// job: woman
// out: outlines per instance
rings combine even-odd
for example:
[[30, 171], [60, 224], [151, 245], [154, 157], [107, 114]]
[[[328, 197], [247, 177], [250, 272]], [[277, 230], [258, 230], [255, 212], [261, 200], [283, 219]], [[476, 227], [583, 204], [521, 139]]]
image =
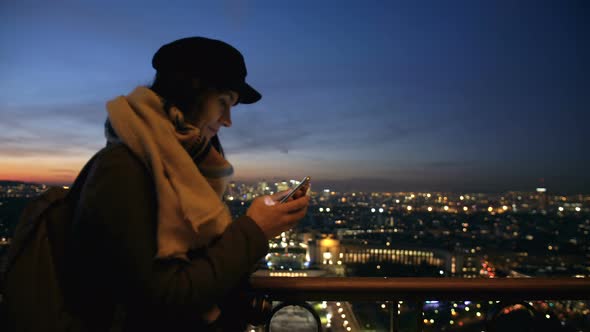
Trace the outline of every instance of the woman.
[[248, 104], [258, 101], [262, 96], [245, 82], [246, 68], [241, 53], [225, 42], [199, 37], [176, 40], [160, 48], [151, 61], [158, 74], [151, 88], [139, 87], [128, 95], [119, 97], [107, 103], [108, 118], [105, 129], [108, 144], [91, 162], [89, 175], [84, 182], [75, 218], [69, 259], [71, 268], [68, 296], [71, 305], [82, 319], [83, 330], [108, 330], [114, 327], [127, 331], [161, 330], [165, 331], [214, 329], [236, 319], [237, 312], [224, 312], [225, 308], [235, 307], [236, 291], [268, 249], [268, 240], [289, 229], [305, 215], [310, 199], [301, 191], [291, 200], [283, 204], [274, 204], [283, 194], [255, 199], [245, 215], [233, 221], [221, 198], [233, 169], [224, 156], [217, 134], [221, 127], [231, 127], [231, 108], [239, 103]]

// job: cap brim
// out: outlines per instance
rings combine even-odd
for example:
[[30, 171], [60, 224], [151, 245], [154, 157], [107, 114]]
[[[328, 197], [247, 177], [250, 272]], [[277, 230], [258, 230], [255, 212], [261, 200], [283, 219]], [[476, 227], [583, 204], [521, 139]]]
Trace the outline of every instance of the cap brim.
[[239, 92], [238, 90], [239, 95], [239, 99], [238, 102], [242, 104], [251, 104], [256, 102], [260, 100], [262, 96], [261, 95], [260, 93], [248, 84], [244, 82], [240, 87]]

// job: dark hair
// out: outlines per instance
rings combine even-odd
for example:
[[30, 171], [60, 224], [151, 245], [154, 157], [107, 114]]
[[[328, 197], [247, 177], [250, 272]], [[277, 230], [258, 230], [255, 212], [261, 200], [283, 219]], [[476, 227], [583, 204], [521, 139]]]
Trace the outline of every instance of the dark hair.
[[[191, 118], [200, 114], [206, 96], [210, 93], [224, 91], [205, 81], [182, 73], [172, 72], [157, 72], [150, 89], [163, 99], [164, 110], [167, 114], [173, 105], [180, 110], [186, 118]], [[218, 137], [216, 135], [211, 138], [211, 145], [223, 155], [224, 155], [222, 147]], [[191, 112], [196, 112], [196, 114], [191, 114]]]

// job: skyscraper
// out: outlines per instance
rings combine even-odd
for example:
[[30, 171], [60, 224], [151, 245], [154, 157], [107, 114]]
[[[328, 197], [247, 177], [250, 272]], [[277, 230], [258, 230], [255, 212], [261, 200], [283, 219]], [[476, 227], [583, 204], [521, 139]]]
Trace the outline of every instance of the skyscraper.
[[538, 206], [541, 211], [545, 211], [547, 210], [548, 202], [547, 193], [547, 189], [543, 187], [540, 187], [536, 189], [537, 192]]

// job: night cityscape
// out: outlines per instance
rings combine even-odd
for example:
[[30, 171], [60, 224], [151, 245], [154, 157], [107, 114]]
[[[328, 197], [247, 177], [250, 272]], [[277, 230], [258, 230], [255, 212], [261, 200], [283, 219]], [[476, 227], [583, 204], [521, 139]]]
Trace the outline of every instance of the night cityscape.
[[[590, 278], [590, 194], [562, 195], [554, 194], [547, 188], [537, 188], [530, 192], [508, 192], [499, 194], [420, 192], [339, 192], [316, 188], [310, 192], [312, 202], [308, 214], [293, 230], [270, 242], [270, 250], [254, 276], [311, 277], [423, 277], [454, 278], [510, 278], [555, 277]], [[321, 317], [323, 326], [333, 331], [370, 330], [387, 330], [390, 302], [372, 303], [324, 302], [312, 304]], [[424, 307], [424, 331], [480, 331], [495, 301], [480, 301], [440, 302], [432, 298]], [[3, 252], [9, 244], [18, 213], [27, 201], [43, 192], [49, 186], [2, 181], [0, 189], [0, 243]], [[547, 316], [548, 323], [555, 323], [561, 328], [586, 331], [589, 326], [590, 307], [586, 301], [531, 301], [530, 305]], [[272, 183], [263, 181], [252, 185], [232, 182], [224, 198], [236, 218], [245, 213], [250, 201], [257, 196], [267, 195], [293, 187], [298, 181], [291, 180]], [[409, 304], [399, 301], [400, 323], [412, 331], [412, 319], [404, 316]]]
[[[253, 199], [293, 188], [303, 176], [311, 176], [310, 205], [306, 215], [294, 228], [269, 241], [269, 252], [258, 262], [253, 277], [267, 282], [293, 280], [293, 290], [312, 280], [409, 280], [460, 281], [460, 287], [485, 279], [486, 296], [502, 288], [495, 281], [529, 280], [532, 286], [540, 280], [575, 281], [586, 287], [578, 300], [559, 285], [553, 292], [559, 299], [522, 298], [513, 303], [509, 293], [502, 298], [422, 298], [377, 296], [388, 300], [348, 301], [347, 286], [333, 292], [345, 299], [298, 299], [304, 305], [284, 307], [272, 318], [272, 331], [315, 331], [318, 320], [323, 331], [446, 331], [469, 332], [513, 331], [590, 332], [590, 274], [590, 132], [587, 127], [590, 122], [590, 2], [581, 0], [447, 1], [301, 1], [294, 3], [264, 1], [108, 1], [58, 1], [22, 0], [0, 4], [0, 72], [0, 268], [12, 243], [16, 224], [27, 204], [52, 187], [69, 188], [89, 159], [106, 145], [107, 102], [153, 83], [156, 72], [151, 56], [165, 43], [192, 35], [227, 41], [242, 53], [247, 67], [247, 82], [264, 96], [254, 104], [235, 103], [221, 127], [214, 128], [233, 173], [224, 194], [219, 193], [234, 218], [244, 216]], [[517, 320], [535, 328], [519, 330]], [[531, 286], [525, 294], [545, 294]], [[262, 332], [265, 328], [249, 326], [248, 332]]]

